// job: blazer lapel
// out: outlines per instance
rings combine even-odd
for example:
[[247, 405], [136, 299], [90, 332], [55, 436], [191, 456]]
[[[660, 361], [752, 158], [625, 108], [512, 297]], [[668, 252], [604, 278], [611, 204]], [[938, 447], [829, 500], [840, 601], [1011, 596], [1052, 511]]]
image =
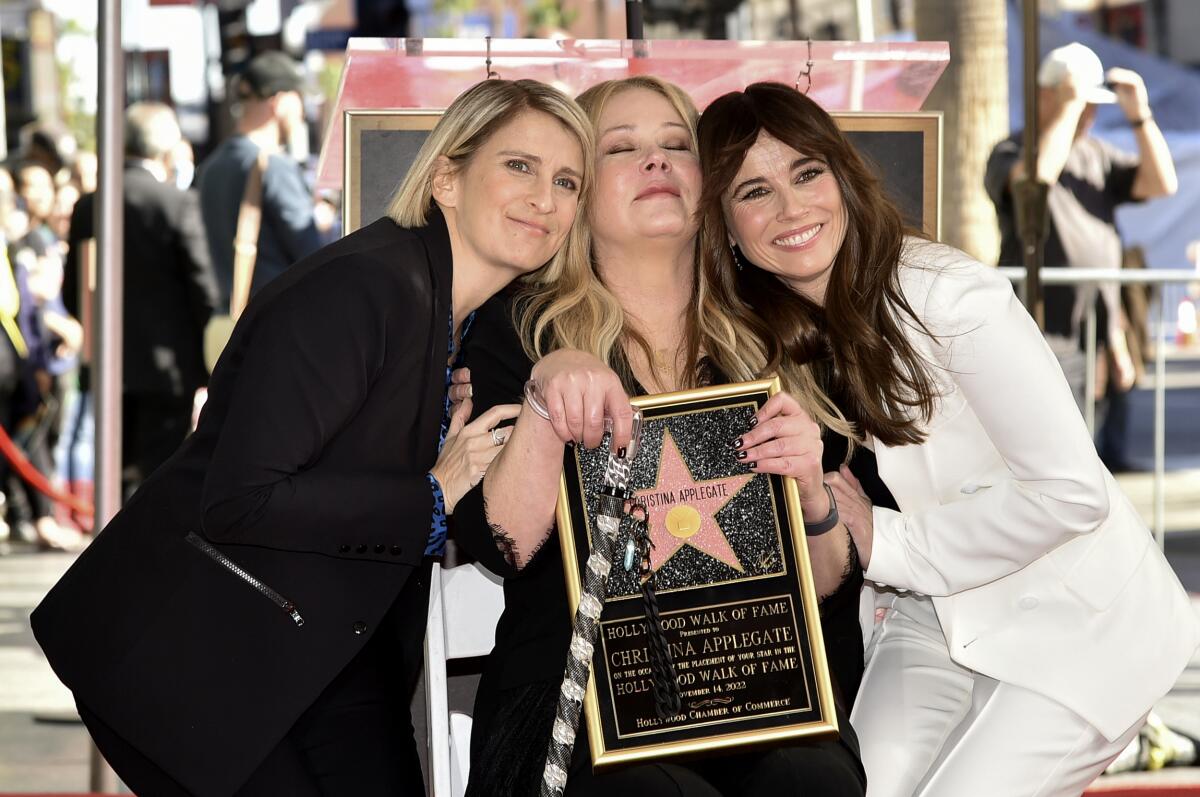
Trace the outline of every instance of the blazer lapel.
[[425, 245], [433, 308], [426, 343], [427, 369], [425, 373], [429, 374], [418, 411], [418, 451], [432, 451], [431, 463], [436, 457], [446, 393], [445, 370], [449, 353], [448, 348], [452, 309], [452, 289], [453, 267], [448, 231], [441, 211], [435, 207], [429, 214], [427, 226], [413, 230]]

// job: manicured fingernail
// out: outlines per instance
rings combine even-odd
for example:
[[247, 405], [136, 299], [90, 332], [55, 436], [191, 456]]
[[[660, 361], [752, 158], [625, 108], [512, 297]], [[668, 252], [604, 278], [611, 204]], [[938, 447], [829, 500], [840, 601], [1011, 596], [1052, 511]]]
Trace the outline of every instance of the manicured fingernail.
[[627, 451], [626, 447], [621, 447], [618, 449], [617, 456], [618, 458], [622, 459], [626, 457]]
[[746, 464], [749, 469], [756, 469], [757, 465], [757, 461], [753, 461]]
[[740, 449], [744, 442], [744, 438], [739, 437], [731, 444], [734, 449]]
[[468, 398], [473, 397], [473, 386], [469, 384], [467, 386], [467, 396]]
[[743, 460], [748, 456], [748, 452], [743, 450], [737, 452], [736, 456], [738, 460]]
[[749, 422], [749, 426], [752, 428], [756, 427], [758, 423], [758, 419], [757, 416], [751, 416]]

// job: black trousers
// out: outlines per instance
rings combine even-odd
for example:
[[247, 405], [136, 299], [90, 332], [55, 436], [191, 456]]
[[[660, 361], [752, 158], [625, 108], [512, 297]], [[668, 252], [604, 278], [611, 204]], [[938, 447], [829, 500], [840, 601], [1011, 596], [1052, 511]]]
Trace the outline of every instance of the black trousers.
[[[408, 705], [410, 695], [398, 673], [402, 671], [399, 644], [391, 622], [384, 622], [360, 653], [324, 691], [239, 790], [235, 797], [423, 797], [425, 790]], [[79, 711], [100, 752], [138, 797], [193, 797], [186, 789], [107, 726], [81, 703]], [[231, 715], [231, 723], [240, 719]]]
[[[867, 780], [857, 751], [857, 739], [846, 715], [839, 710], [839, 725], [843, 730], [843, 738], [814, 740], [740, 752], [718, 753], [698, 759], [667, 763], [644, 763], [599, 774], [592, 773], [586, 726], [581, 722], [573, 753], [564, 797], [755, 797], [778, 794], [799, 797], [864, 797]], [[511, 797], [537, 794], [558, 695], [557, 683], [539, 683], [503, 690], [476, 702], [472, 738], [472, 763], [467, 797]]]

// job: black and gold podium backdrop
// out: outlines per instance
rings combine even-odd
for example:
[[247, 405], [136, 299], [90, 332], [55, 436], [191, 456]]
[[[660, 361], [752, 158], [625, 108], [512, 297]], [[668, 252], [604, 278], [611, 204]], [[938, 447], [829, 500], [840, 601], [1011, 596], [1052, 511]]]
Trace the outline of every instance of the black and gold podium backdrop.
[[[940, 230], [941, 139], [942, 115], [936, 112], [891, 113], [837, 112], [832, 115], [862, 155], [875, 166], [890, 197], [895, 201], [910, 224], [937, 240]], [[428, 133], [440, 118], [441, 110], [349, 110], [345, 114], [343, 223], [347, 233], [386, 214], [387, 205]]]
[[[636, 398], [643, 415], [643, 438], [628, 479], [635, 501], [647, 508], [651, 557], [664, 636], [672, 652], [682, 699], [682, 712], [665, 720], [656, 714], [645, 619], [637, 565], [623, 556], [631, 531], [625, 523], [618, 538], [584, 706], [593, 763], [596, 769], [649, 757], [660, 758], [838, 731], [796, 488], [791, 479], [749, 471], [729, 444], [748, 430], [750, 417], [780, 386], [776, 379]], [[592, 449], [571, 446], [566, 452], [557, 516], [571, 611], [579, 604], [581, 576], [596, 529], [594, 515], [608, 453], [605, 445]]]

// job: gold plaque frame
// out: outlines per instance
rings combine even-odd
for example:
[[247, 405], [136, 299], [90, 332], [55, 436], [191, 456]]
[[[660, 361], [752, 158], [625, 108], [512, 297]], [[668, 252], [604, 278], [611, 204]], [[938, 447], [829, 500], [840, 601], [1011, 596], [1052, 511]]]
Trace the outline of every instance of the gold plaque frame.
[[[363, 169], [364, 132], [376, 131], [427, 134], [441, 118], [444, 109], [366, 109], [345, 111], [344, 125], [343, 192], [342, 220], [344, 233], [348, 234], [362, 226], [364, 184]], [[390, 162], [386, 164], [371, 164], [371, 180], [381, 181], [387, 197], [391, 196], [407, 172], [410, 162]], [[416, 149], [425, 140], [425, 134], [415, 137]], [[381, 172], [377, 166], [386, 166]], [[368, 223], [375, 218], [367, 218]]]
[[[778, 530], [790, 543], [790, 566], [764, 577], [739, 579], [700, 587], [710, 592], [719, 591], [736, 604], [775, 599], [781, 596], [737, 597], [739, 585], [770, 578], [789, 587], [788, 598], [798, 597], [805, 634], [797, 639], [797, 647], [807, 647], [806, 665], [812, 668], [804, 683], [815, 721], [781, 723], [745, 730], [735, 727], [739, 721], [760, 725], [774, 716], [784, 716], [788, 711], [707, 722], [696, 722], [687, 727], [619, 735], [615, 708], [605, 706], [614, 716], [607, 736], [596, 680], [595, 655], [608, 655], [601, 639], [597, 641], [592, 673], [584, 696], [584, 713], [593, 765], [596, 770], [645, 760], [688, 755], [838, 732], [834, 701], [803, 525], [798, 490], [792, 478], [763, 474], [771, 485], [768, 493]], [[703, 404], [702, 412], [735, 408], [751, 403], [757, 408], [781, 389], [779, 378], [634, 398], [633, 403], [643, 411], [647, 424], [668, 419], [699, 411], [687, 408]], [[578, 451], [567, 449], [556, 514], [571, 614], [578, 608], [581, 587], [580, 572], [588, 551], [579, 549], [578, 540], [589, 532], [576, 529], [575, 517], [587, 517], [586, 504], [573, 503], [582, 495]], [[714, 604], [677, 609], [674, 613], [707, 611], [733, 604]], [[613, 597], [607, 602], [601, 620], [602, 633], [612, 605], [626, 601], [628, 597]], [[672, 597], [660, 590], [663, 617], [673, 614], [666, 602]], [[713, 729], [695, 734], [693, 738], [676, 738], [694, 727]], [[609, 743], [623, 738], [644, 737], [644, 741]], [[786, 518], [780, 518], [780, 503], [785, 509]], [[675, 738], [655, 740], [655, 735]], [[622, 565], [614, 560], [614, 571]]]
[[[901, 198], [920, 193], [919, 228], [933, 240], [940, 240], [941, 181], [943, 149], [943, 114], [939, 111], [927, 111], [896, 113], [838, 111], [831, 114], [839, 126], [862, 155], [883, 171], [885, 188], [893, 199], [903, 205]], [[896, 141], [900, 136], [917, 135], [920, 139], [920, 186], [897, 185], [896, 182], [907, 182], [905, 178], [888, 179], [888, 167], [883, 164], [889, 154], [877, 147], [870, 146], [861, 134], [887, 133]]]

